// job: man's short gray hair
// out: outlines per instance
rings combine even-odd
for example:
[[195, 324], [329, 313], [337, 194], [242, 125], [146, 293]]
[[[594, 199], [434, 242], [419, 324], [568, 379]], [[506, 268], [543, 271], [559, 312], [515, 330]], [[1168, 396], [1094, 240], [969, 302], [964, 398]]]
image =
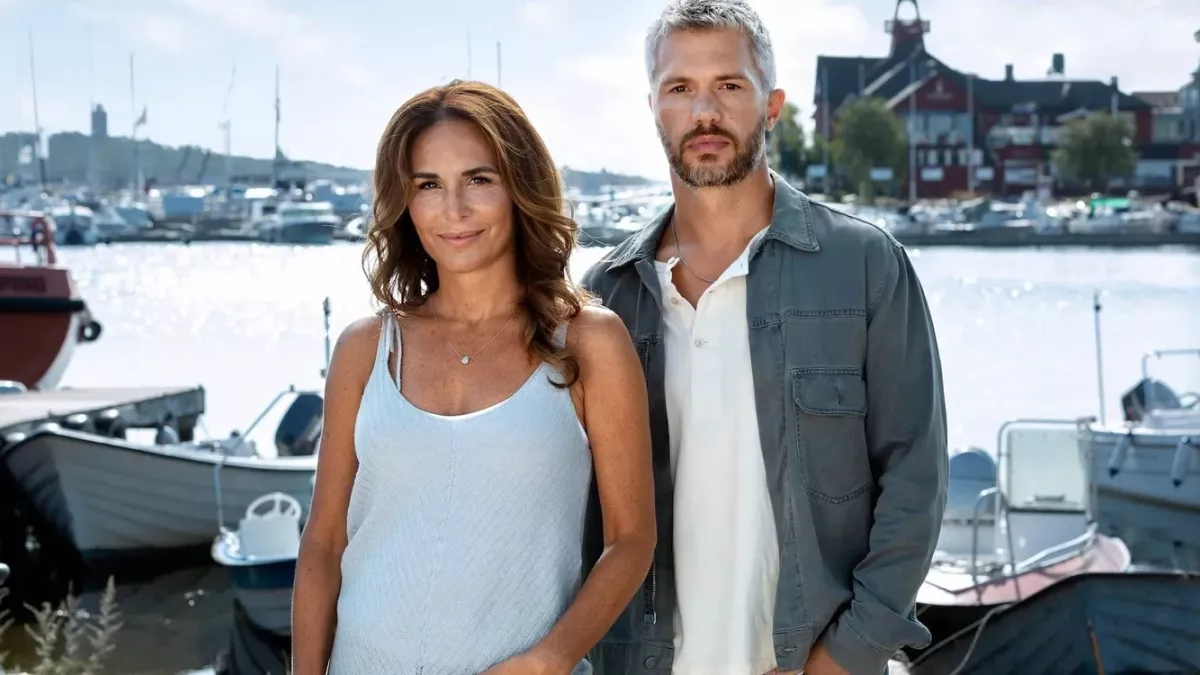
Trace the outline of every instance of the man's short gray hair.
[[776, 89], [775, 58], [769, 33], [758, 14], [745, 0], [672, 0], [647, 33], [645, 58], [647, 75], [653, 80], [659, 50], [666, 37], [675, 31], [704, 31], [726, 29], [739, 29], [750, 41], [761, 82], [768, 91]]

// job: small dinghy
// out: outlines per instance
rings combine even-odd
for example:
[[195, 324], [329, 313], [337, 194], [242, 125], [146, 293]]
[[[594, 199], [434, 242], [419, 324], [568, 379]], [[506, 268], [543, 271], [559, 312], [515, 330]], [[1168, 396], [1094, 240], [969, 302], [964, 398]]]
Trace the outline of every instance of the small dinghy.
[[935, 644], [979, 620], [995, 609], [1028, 598], [1076, 574], [1124, 572], [1130, 566], [1130, 552], [1121, 540], [1098, 533], [1094, 516], [1091, 481], [1079, 449], [1076, 421], [1012, 421], [1002, 426], [997, 439], [998, 466], [983, 450], [964, 451], [950, 458], [947, 504], [930, 571], [917, 594], [917, 616], [932, 631]]
[[227, 570], [238, 601], [253, 624], [275, 635], [286, 636], [291, 635], [291, 608], [296, 560], [299, 552], [302, 509], [300, 502], [291, 495], [275, 492], [263, 495], [250, 504], [236, 531], [224, 530], [214, 540], [211, 552], [213, 560]]
[[[317, 462], [315, 454], [321, 427], [322, 399], [317, 393], [288, 390], [279, 395], [243, 434], [219, 440], [180, 443], [170, 427], [161, 428], [156, 444], [137, 444], [121, 438], [68, 430], [51, 425], [6, 446], [0, 459], [39, 525], [64, 539], [90, 563], [193, 547], [202, 550], [210, 546], [218, 523], [237, 521], [255, 499], [266, 492], [280, 492], [295, 497], [305, 509], [309, 505]], [[258, 423], [289, 394], [293, 400], [277, 427], [274, 453], [260, 451], [248, 437]]]

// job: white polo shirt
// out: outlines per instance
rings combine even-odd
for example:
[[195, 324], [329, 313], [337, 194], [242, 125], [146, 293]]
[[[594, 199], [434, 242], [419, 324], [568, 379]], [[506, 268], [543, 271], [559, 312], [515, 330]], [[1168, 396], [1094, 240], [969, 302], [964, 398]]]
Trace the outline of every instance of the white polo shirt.
[[674, 675], [762, 675], [776, 668], [772, 631], [779, 562], [778, 544], [760, 442], [748, 337], [746, 286], [750, 250], [765, 232], [765, 228], [704, 294], [695, 308], [676, 291], [671, 272], [680, 261], [656, 262], [664, 302], [665, 386], [674, 487], [674, 545], [677, 595]]

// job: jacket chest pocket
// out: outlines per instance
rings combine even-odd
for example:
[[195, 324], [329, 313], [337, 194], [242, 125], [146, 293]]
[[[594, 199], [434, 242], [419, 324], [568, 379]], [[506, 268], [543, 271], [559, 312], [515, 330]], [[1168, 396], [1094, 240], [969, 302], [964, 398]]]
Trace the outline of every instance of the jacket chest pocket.
[[791, 374], [794, 401], [795, 435], [800, 479], [809, 495], [836, 505], [867, 492], [872, 480], [864, 427], [867, 408], [866, 386], [859, 368], [808, 367], [792, 369]]

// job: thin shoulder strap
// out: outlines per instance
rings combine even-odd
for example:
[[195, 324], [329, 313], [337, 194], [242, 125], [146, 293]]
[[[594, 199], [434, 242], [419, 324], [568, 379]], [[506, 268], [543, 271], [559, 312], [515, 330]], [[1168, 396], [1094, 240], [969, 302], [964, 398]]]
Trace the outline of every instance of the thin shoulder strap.
[[382, 360], [386, 365], [386, 361], [391, 349], [391, 338], [392, 322], [390, 312], [380, 313], [381, 322], [380, 327], [380, 335], [378, 341], [377, 360]]
[[[381, 325], [377, 361], [395, 382], [399, 385], [400, 357], [400, 341], [398, 325], [394, 316], [390, 311], [381, 315]], [[397, 355], [395, 373], [393, 374], [388, 366], [388, 361], [392, 351], [393, 339], [396, 346], [395, 350]]]
[[566, 346], [567, 334], [569, 326], [569, 322], [562, 322], [556, 329], [553, 338], [555, 347], [561, 349]]
[[402, 349], [402, 345], [401, 332], [397, 318], [393, 315], [389, 315], [390, 319], [391, 328], [394, 333], [395, 349], [396, 356], [394, 373], [392, 373], [392, 378], [398, 388], [400, 387], [401, 379]]

